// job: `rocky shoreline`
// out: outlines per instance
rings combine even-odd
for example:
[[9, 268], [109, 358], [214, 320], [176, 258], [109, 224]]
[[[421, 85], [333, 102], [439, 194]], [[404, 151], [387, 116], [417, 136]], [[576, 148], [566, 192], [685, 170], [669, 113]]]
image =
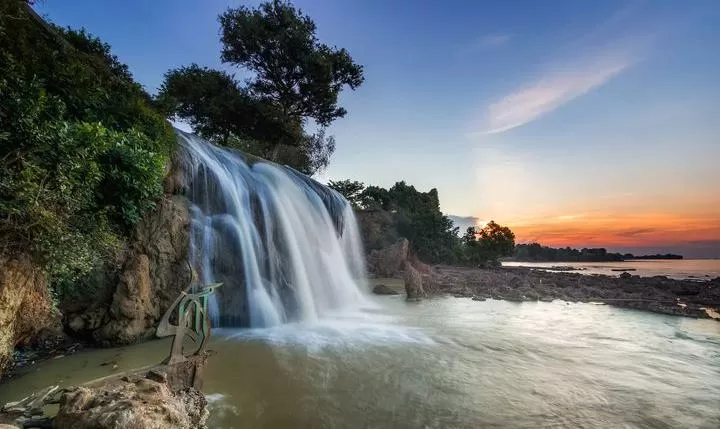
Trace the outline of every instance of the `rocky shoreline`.
[[426, 295], [449, 295], [472, 298], [476, 300], [495, 299], [519, 302], [563, 300], [570, 302], [601, 302], [609, 305], [667, 314], [720, 320], [720, 277], [704, 282], [670, 279], [664, 276], [644, 277], [623, 273], [618, 277], [603, 275], [584, 275], [579, 273], [538, 270], [521, 267], [506, 267], [498, 269], [482, 269], [439, 265], [432, 267], [423, 277], [423, 285]]

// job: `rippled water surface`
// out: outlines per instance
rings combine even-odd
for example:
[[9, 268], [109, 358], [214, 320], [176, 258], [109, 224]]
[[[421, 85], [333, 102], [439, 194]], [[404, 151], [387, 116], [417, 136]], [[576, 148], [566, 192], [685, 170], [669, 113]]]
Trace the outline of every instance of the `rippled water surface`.
[[[481, 302], [447, 297], [409, 304], [399, 297], [376, 298], [377, 308], [311, 325], [290, 325], [264, 330], [220, 332], [212, 346], [217, 352], [206, 369], [205, 389], [211, 402], [210, 428], [705, 428], [720, 428], [720, 322], [659, 315], [590, 304]], [[98, 371], [109, 371], [96, 361], [116, 354], [122, 365], [138, 365], [143, 359], [149, 363], [163, 353], [167, 343], [154, 342], [123, 350], [92, 352], [48, 362], [28, 376], [0, 387], [2, 395], [62, 374], [66, 383], [97, 376]]]
[[588, 275], [599, 274], [617, 276], [624, 270], [630, 271], [635, 275], [644, 277], [661, 276], [666, 276], [673, 279], [689, 279], [699, 281], [720, 277], [720, 259], [685, 259], [681, 260], [631, 260], [619, 262], [527, 262], [509, 261], [503, 262], [503, 266], [521, 266], [533, 268], [569, 267], [576, 268], [575, 272]]

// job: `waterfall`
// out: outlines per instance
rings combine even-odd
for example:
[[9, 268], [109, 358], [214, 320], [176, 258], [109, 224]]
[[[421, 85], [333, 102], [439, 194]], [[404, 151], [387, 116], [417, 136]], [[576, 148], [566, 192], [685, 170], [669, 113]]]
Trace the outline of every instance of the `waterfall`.
[[214, 326], [236, 326], [267, 327], [295, 321], [314, 321], [340, 310], [359, 306], [364, 301], [365, 273], [362, 249], [356, 220], [350, 204], [338, 193], [291, 168], [263, 161], [251, 162], [240, 153], [216, 146], [194, 135], [178, 131], [187, 185], [186, 193], [191, 203], [191, 230], [190, 259], [201, 283], [223, 282], [209, 305]]

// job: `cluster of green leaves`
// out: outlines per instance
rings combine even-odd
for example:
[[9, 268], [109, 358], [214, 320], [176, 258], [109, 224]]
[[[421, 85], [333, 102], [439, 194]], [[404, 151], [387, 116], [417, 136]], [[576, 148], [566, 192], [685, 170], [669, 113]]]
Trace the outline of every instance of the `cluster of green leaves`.
[[[365, 243], [370, 249], [390, 244], [399, 236], [407, 238], [415, 255], [425, 262], [456, 264], [475, 266], [488, 266], [502, 257], [514, 255], [514, 235], [511, 230], [492, 221], [482, 228], [473, 227], [468, 229], [465, 235], [461, 238], [451, 219], [440, 212], [438, 192], [435, 188], [423, 193], [402, 181], [387, 189], [375, 186], [366, 186], [363, 182], [347, 180], [329, 181], [328, 186], [343, 195], [357, 211], [365, 213], [382, 213], [382, 215], [361, 216], [360, 221], [366, 218], [371, 225], [360, 225], [366, 229], [365, 240], [370, 239], [372, 243]], [[388, 228], [385, 224], [391, 218], [392, 227]], [[387, 237], [377, 237], [378, 233]]]
[[[315, 22], [291, 4], [280, 0], [273, 0], [253, 9], [243, 6], [228, 10], [220, 16], [222, 50], [221, 58], [224, 63], [243, 69], [253, 76], [242, 84], [228, 73], [199, 66], [195, 64], [168, 71], [157, 98], [157, 103], [168, 116], [187, 121], [202, 136], [223, 145], [239, 148], [251, 154], [289, 165], [309, 175], [327, 166], [336, 145], [333, 136], [326, 136], [324, 128], [336, 119], [346, 115], [346, 110], [338, 105], [338, 96], [345, 86], [355, 90], [364, 81], [362, 67], [354, 63], [347, 50], [333, 48], [317, 41]], [[313, 134], [305, 131], [310, 120], [319, 126], [319, 131]]]
[[110, 53], [110, 47], [85, 32], [59, 28], [40, 19], [24, 1], [11, 0], [0, 3], [0, 253], [29, 253], [46, 267], [51, 283], [58, 292], [70, 287], [95, 266], [110, 256], [127, 233], [155, 203], [161, 194], [165, 163], [175, 143], [175, 137], [164, 116], [150, 108], [150, 98], [132, 78], [126, 66]]
[[457, 248], [459, 244], [458, 229], [454, 227], [453, 222], [440, 211], [438, 193], [435, 188], [427, 192], [420, 192], [413, 186], [407, 184], [403, 181], [397, 183], [388, 189], [375, 186], [366, 186], [361, 182], [346, 180], [341, 181], [330, 181], [328, 185], [346, 197], [356, 210], [369, 211], [382, 211], [392, 214], [394, 226], [393, 231], [387, 231], [393, 236], [397, 235], [409, 239], [414, 254], [422, 260], [431, 263], [452, 263], [456, 261]]
[[515, 238], [514, 234], [508, 227], [502, 226], [491, 220], [488, 224], [481, 228], [475, 227], [469, 227], [462, 239], [461, 263], [473, 266], [487, 266], [491, 263], [496, 263], [499, 258], [511, 256], [514, 254], [515, 246]]

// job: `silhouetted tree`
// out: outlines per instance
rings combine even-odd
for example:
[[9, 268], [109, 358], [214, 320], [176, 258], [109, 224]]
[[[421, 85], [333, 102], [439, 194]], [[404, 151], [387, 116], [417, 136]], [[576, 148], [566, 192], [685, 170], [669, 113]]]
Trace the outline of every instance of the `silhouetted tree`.
[[[319, 42], [316, 36], [316, 26], [313, 20], [289, 3], [278, 0], [262, 3], [256, 10], [243, 6], [234, 9], [230, 8], [220, 16], [222, 51], [221, 59], [225, 62], [254, 72], [254, 77], [249, 82], [248, 90], [275, 108], [279, 120], [296, 124], [304, 125], [307, 119], [312, 119], [322, 126], [326, 126], [336, 119], [345, 116], [346, 110], [338, 105], [338, 95], [346, 85], [355, 90], [364, 80], [362, 67], [354, 62], [346, 50], [333, 48]], [[295, 146], [299, 143], [282, 137], [275, 143], [272, 159], [276, 159], [281, 145]]]
[[347, 180], [331, 181], [328, 182], [328, 186], [343, 195], [352, 205], [356, 209], [361, 207], [361, 197], [364, 190], [365, 186], [362, 182]]
[[498, 260], [499, 258], [513, 255], [515, 246], [514, 238], [514, 234], [508, 227], [502, 226], [491, 220], [484, 228], [473, 227], [469, 227], [466, 232], [462, 240], [464, 247], [464, 257], [466, 263], [476, 266], [485, 266]]

